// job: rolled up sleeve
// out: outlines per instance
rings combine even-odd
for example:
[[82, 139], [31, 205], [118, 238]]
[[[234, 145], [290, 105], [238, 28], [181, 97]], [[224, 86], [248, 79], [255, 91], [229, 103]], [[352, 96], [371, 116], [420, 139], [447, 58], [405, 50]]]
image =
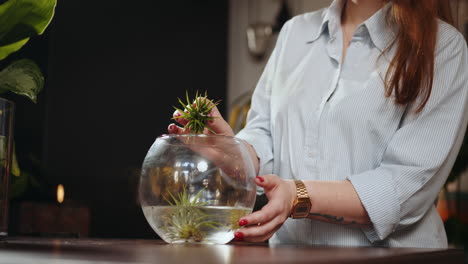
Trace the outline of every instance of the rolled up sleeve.
[[363, 231], [371, 242], [383, 240], [395, 231], [409, 226], [419, 221], [433, 205], [438, 193], [445, 182], [455, 160], [464, 137], [467, 121], [468, 69], [468, 63], [466, 43], [462, 35], [452, 30], [450, 36], [444, 35], [440, 36], [435, 61], [435, 72], [431, 97], [421, 112], [415, 113], [414, 106], [408, 108], [399, 128], [390, 141], [380, 164], [376, 169], [349, 176], [348, 180], [352, 183], [373, 224], [372, 228], [364, 228]]
[[273, 54], [253, 94], [251, 107], [247, 116], [247, 125], [235, 136], [248, 142], [255, 149], [259, 162], [259, 175], [268, 174], [272, 172], [273, 155], [272, 148], [272, 141], [270, 129], [270, 106], [269, 101], [271, 92], [268, 88], [268, 72], [272, 66]]
[[283, 27], [279, 35], [275, 48], [272, 53], [253, 93], [251, 107], [247, 116], [247, 125], [235, 136], [248, 142], [255, 149], [259, 162], [259, 175], [270, 174], [273, 172], [273, 145], [271, 133], [271, 129], [270, 114], [272, 82], [273, 82], [280, 52], [281, 53], [283, 41], [290, 25], [291, 21], [288, 21]]

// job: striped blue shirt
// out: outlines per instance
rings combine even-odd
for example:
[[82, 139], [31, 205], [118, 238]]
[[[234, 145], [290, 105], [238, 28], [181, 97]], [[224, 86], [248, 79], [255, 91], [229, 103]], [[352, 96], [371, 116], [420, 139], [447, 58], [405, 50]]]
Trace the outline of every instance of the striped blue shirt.
[[452, 167], [461, 144], [467, 123], [468, 74], [467, 47], [463, 36], [453, 27], [441, 21], [439, 25], [435, 62], [435, 72], [432, 94], [424, 109], [416, 114], [417, 103], [405, 106], [395, 104], [393, 98], [386, 98], [383, 79], [395, 49], [391, 49], [383, 56], [379, 56], [396, 36], [386, 22], [386, 10], [391, 6], [391, 2], [358, 27], [349, 46], [345, 61], [341, 58], [343, 42], [340, 19], [344, 1], [335, 0], [329, 8], [295, 17], [285, 24], [272, 54], [254, 92], [247, 125], [237, 136], [249, 142], [257, 152], [260, 162], [260, 174], [276, 174], [285, 179], [320, 180], [349, 180], [354, 187], [372, 222], [372, 227], [359, 228], [307, 219], [288, 219], [270, 240], [270, 243], [292, 243], [349, 246], [431, 247], [436, 248], [448, 247], [443, 224], [435, 207], [434, 202]]

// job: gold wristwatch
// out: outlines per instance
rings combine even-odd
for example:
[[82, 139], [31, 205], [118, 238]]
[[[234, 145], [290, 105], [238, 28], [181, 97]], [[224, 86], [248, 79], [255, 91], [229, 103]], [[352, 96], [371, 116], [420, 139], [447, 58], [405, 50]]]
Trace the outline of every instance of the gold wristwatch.
[[294, 219], [303, 218], [308, 218], [311, 207], [311, 202], [305, 184], [300, 180], [294, 180], [296, 187], [296, 198], [294, 202], [293, 203], [292, 209], [290, 215], [290, 217]]

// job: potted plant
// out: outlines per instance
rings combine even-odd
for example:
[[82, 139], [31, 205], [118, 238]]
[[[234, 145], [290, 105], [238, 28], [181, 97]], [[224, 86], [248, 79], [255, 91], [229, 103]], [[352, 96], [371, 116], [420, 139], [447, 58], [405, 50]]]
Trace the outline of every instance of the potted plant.
[[[32, 37], [43, 34], [50, 23], [54, 15], [56, 4], [56, 0], [0, 0], [0, 61], [4, 60], [11, 54], [21, 49], [29, 40]], [[14, 148], [12, 142], [12, 135], [14, 104], [8, 100], [0, 97], [0, 140], [0, 156], [2, 159], [0, 175], [0, 200], [1, 204], [0, 213], [0, 235], [7, 235], [8, 198], [10, 169], [12, 175], [16, 176], [13, 182], [24, 185], [28, 183], [21, 174], [15, 158]], [[36, 63], [27, 59], [21, 59], [10, 62], [7, 66], [0, 70], [0, 94], [11, 92], [27, 97], [36, 103], [37, 96], [44, 86], [44, 77]]]

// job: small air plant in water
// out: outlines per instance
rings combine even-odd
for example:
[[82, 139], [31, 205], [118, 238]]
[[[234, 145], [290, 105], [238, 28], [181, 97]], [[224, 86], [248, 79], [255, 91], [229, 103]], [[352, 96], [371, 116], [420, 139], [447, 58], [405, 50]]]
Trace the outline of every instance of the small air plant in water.
[[175, 120], [182, 118], [188, 120], [188, 123], [183, 128], [188, 129], [193, 133], [198, 134], [203, 133], [205, 128], [212, 133], [215, 134], [217, 133], [208, 126], [208, 122], [217, 117], [210, 116], [210, 113], [213, 108], [218, 105], [220, 101], [214, 102], [208, 99], [207, 91], [204, 96], [200, 96], [197, 90], [194, 100], [190, 100], [189, 97], [188, 92], [186, 92], [186, 103], [184, 103], [179, 97], [178, 101], [182, 106], [182, 108], [173, 107], [182, 115], [172, 118]]
[[177, 199], [170, 191], [169, 194], [172, 200], [172, 201], [164, 197], [167, 202], [169, 203], [172, 208], [171, 212], [163, 218], [164, 224], [164, 228], [167, 233], [168, 238], [172, 240], [182, 240], [186, 242], [192, 240], [196, 242], [201, 242], [206, 238], [206, 233], [202, 229], [209, 228], [215, 229], [222, 225], [218, 222], [206, 220], [212, 216], [203, 212], [201, 208], [211, 203], [211, 201], [205, 202], [198, 201], [204, 189], [200, 190], [192, 200], [188, 194], [185, 187], [184, 187], [182, 192], [179, 193]]

